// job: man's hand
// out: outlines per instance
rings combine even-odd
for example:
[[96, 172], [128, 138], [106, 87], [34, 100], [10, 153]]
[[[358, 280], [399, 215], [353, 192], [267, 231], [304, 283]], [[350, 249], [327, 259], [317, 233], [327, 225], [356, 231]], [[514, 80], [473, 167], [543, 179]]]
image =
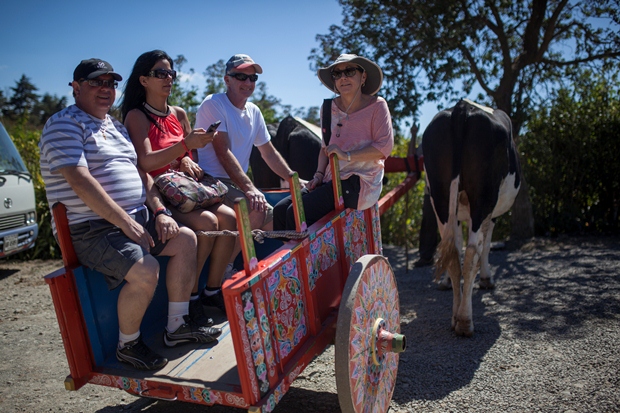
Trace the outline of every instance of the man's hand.
[[162, 243], [165, 243], [170, 240], [174, 238], [179, 234], [180, 230], [177, 222], [172, 218], [164, 214], [161, 214], [156, 217], [156, 229], [158, 236]]
[[251, 209], [258, 210], [256, 211], [263, 212], [268, 209], [268, 203], [263, 193], [256, 189], [257, 188], [253, 188], [245, 192], [246, 197], [249, 201]]
[[129, 219], [125, 222], [128, 224], [120, 227], [124, 234], [143, 248], [148, 252], [150, 252], [150, 248], [155, 246], [153, 239], [143, 226], [133, 219]]
[[321, 185], [322, 185], [322, 177], [315, 177], [311, 180], [306, 182], [305, 184], [305, 188], [306, 188], [310, 191], [314, 190], [317, 187]]

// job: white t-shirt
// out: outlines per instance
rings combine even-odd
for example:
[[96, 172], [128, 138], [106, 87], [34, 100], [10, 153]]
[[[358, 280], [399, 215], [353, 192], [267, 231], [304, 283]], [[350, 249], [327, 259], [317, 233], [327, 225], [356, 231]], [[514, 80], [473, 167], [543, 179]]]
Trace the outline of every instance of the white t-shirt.
[[[217, 131], [227, 132], [230, 140], [230, 147], [231, 151], [238, 161], [244, 172], [248, 171], [252, 146], [262, 146], [271, 140], [261, 110], [253, 103], [247, 102], [243, 111], [232, 104], [224, 92], [207, 96], [198, 109], [196, 116], [195, 128], [203, 128], [207, 130], [210, 124], [218, 120], [222, 121]], [[206, 172], [218, 178], [230, 178], [217, 158], [212, 145], [209, 144], [198, 150], [199, 165]]]

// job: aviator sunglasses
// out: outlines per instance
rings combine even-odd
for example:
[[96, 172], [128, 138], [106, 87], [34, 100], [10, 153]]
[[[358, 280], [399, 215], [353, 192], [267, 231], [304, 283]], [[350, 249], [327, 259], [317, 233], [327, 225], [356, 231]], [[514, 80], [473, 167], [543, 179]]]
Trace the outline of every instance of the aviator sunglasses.
[[151, 70], [148, 74], [149, 77], [154, 77], [160, 79], [165, 79], [169, 76], [174, 80], [175, 80], [177, 76], [177, 72], [175, 70], [161, 69], [153, 69], [155, 70]]
[[236, 79], [243, 82], [247, 79], [248, 79], [252, 82], [256, 82], [259, 76], [255, 74], [249, 75], [242, 73], [228, 73], [228, 76], [234, 77]]
[[333, 80], [341, 79], [342, 75], [343, 75], [348, 78], [353, 77], [356, 73], [357, 71], [364, 72], [362, 71], [364, 70], [359, 67], [356, 67], [352, 68], [347, 68], [341, 71], [342, 70], [337, 70], [335, 69], [331, 71], [331, 76]]

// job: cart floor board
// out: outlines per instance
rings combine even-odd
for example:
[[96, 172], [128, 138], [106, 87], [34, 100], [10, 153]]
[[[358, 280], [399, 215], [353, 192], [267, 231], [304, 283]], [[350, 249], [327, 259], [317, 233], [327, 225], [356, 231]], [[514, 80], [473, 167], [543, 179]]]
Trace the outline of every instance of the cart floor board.
[[146, 344], [154, 350], [169, 359], [168, 364], [161, 370], [154, 372], [139, 371], [124, 363], [119, 362], [114, 356], [107, 359], [103, 367], [98, 370], [102, 373], [138, 379], [168, 382], [183, 385], [187, 385], [225, 390], [229, 390], [240, 387], [240, 382], [229, 324], [227, 321], [214, 325], [223, 329], [222, 333], [214, 343], [198, 345], [194, 343], [181, 344], [171, 348], [164, 346], [162, 332], [145, 338]]

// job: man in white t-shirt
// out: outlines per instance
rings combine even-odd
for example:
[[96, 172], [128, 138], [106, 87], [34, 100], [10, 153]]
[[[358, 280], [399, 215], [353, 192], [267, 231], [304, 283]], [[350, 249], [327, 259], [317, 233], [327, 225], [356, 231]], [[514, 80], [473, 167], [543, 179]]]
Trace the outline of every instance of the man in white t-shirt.
[[198, 150], [199, 165], [206, 172], [220, 179], [229, 186], [226, 202], [231, 207], [237, 197], [246, 197], [250, 208], [250, 222], [253, 229], [259, 228], [269, 232], [273, 227], [273, 217], [272, 208], [267, 202], [264, 195], [255, 186], [247, 174], [252, 147], [256, 145], [262, 157], [273, 172], [286, 180], [292, 171], [286, 162], [272, 144], [263, 116], [259, 108], [248, 100], [254, 91], [258, 77], [264, 70], [246, 54], [236, 54], [230, 58], [226, 64], [226, 72], [224, 79], [227, 89], [226, 93], [220, 93], [207, 96], [198, 109], [195, 127], [207, 129], [214, 122], [221, 121], [212, 144]]

